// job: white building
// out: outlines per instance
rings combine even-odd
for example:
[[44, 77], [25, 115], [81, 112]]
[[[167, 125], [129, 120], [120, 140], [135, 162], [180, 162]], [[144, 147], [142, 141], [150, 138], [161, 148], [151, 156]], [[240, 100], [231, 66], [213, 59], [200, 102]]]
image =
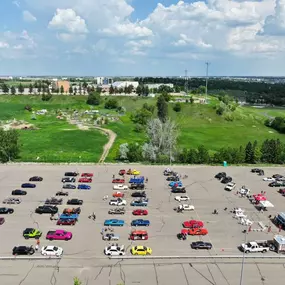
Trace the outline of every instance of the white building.
[[157, 89], [161, 86], [167, 86], [171, 88], [172, 88], [175, 86], [171, 83], [164, 84], [160, 84], [156, 83], [158, 84], [146, 84], [146, 87], [147, 85], [149, 89]]
[[97, 78], [93, 78], [97, 81], [97, 85], [103, 85], [112, 84], [113, 80], [111, 78], [103, 77], [95, 77]]
[[135, 88], [133, 89], [136, 89], [138, 87], [139, 83], [140, 82], [132, 81], [117, 81], [113, 83], [112, 86], [115, 87], [120, 88], [124, 88], [131, 85]]

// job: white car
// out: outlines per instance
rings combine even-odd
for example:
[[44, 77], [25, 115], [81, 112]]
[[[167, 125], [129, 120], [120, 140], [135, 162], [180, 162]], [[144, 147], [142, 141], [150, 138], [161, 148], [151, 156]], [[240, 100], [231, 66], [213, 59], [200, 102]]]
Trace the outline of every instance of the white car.
[[183, 201], [188, 201], [191, 199], [186, 195], [180, 195], [182, 196], [177, 196], [174, 198], [175, 200], [180, 202]]
[[112, 256], [126, 255], [125, 254], [125, 250], [124, 245], [120, 246], [116, 245], [113, 245], [105, 247], [104, 251], [105, 255]]
[[113, 186], [113, 189], [116, 190], [128, 190], [128, 186], [123, 184], [117, 184]]
[[179, 209], [186, 211], [191, 211], [195, 209], [196, 208], [192, 205], [186, 204], [182, 204], [178, 206], [178, 210]]
[[249, 195], [250, 193], [250, 189], [245, 187], [244, 185], [239, 191], [240, 194], [243, 195]]
[[61, 247], [51, 246], [44, 246], [46, 247], [42, 247], [41, 252], [42, 255], [47, 256], [61, 256], [63, 253], [63, 249]]
[[264, 181], [274, 182], [275, 180], [275, 178], [271, 177], [267, 177], [263, 178], [263, 182]]
[[224, 189], [228, 191], [232, 191], [236, 186], [236, 183], [232, 182], [231, 182], [227, 184]]
[[109, 205], [118, 206], [125, 206], [127, 204], [126, 200], [124, 200], [120, 198], [116, 199], [114, 199], [110, 200]]

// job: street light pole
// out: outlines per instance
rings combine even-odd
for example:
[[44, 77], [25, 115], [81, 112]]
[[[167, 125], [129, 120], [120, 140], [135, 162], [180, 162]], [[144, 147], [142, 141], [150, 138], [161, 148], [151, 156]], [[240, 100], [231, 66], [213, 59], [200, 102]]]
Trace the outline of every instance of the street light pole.
[[[243, 275], [244, 269], [245, 253], [245, 249], [244, 247], [242, 262], [241, 270], [240, 281], [240, 285], [244, 284], [243, 283]], [[244, 242], [246, 246], [247, 240], [247, 230], [245, 230], [245, 235]]]

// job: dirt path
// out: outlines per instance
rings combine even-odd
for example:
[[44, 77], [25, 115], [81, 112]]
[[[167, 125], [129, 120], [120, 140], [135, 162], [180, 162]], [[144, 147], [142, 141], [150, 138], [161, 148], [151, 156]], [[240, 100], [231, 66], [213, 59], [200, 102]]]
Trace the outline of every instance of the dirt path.
[[116, 138], [116, 133], [111, 130], [95, 126], [92, 127], [101, 131], [106, 134], [109, 138], [108, 143], [104, 145], [103, 152], [98, 162], [99, 163], [104, 163], [105, 160], [108, 155], [110, 150], [114, 143]]

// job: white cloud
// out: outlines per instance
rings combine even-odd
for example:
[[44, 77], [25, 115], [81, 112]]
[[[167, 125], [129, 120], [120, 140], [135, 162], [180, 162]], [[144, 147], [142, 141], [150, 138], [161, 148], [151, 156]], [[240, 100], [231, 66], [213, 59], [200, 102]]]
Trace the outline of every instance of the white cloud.
[[76, 12], [72, 9], [57, 9], [55, 14], [51, 21], [49, 22], [48, 27], [54, 29], [67, 31], [67, 32], [75, 34], [77, 33], [79, 34], [83, 34], [88, 33], [88, 31], [85, 20], [76, 14]]
[[86, 35], [84, 34], [77, 34], [61, 33], [57, 33], [56, 38], [57, 36], [57, 39], [63, 42], [69, 43], [72, 42], [76, 42], [84, 40], [86, 37]]
[[30, 12], [26, 10], [24, 11], [22, 12], [24, 13], [22, 13], [24, 21], [29, 22], [33, 22], [37, 21], [37, 18]]
[[9, 44], [6, 42], [4, 42], [0, 41], [0, 46], [1, 50], [3, 48], [9, 48]]

